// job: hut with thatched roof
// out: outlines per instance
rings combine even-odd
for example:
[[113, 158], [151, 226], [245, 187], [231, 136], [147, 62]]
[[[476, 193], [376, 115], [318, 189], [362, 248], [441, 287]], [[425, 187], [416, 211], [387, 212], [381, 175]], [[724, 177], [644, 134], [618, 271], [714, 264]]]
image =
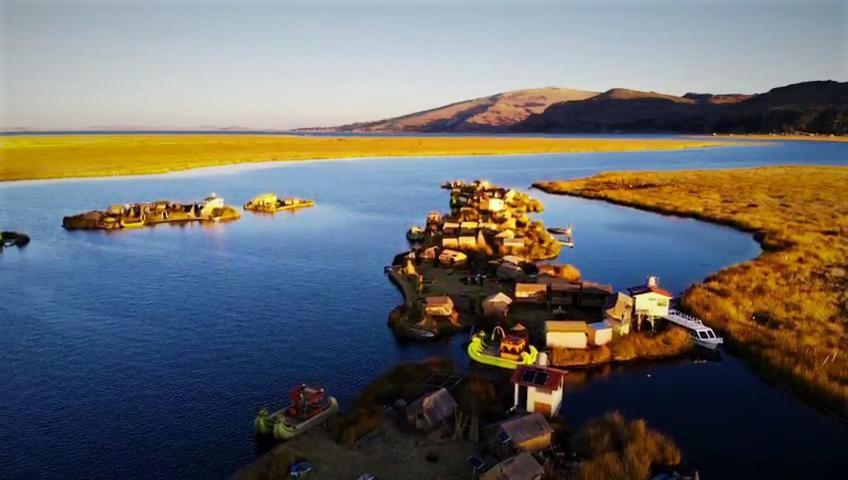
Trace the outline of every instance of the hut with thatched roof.
[[485, 298], [482, 303], [482, 307], [484, 316], [501, 319], [506, 318], [510, 307], [513, 301], [511, 297], [501, 292], [498, 292]]
[[530, 453], [521, 453], [497, 464], [481, 475], [480, 480], [541, 480], [545, 473], [543, 468], [534, 458]]
[[408, 424], [420, 430], [429, 431], [439, 426], [444, 426], [450, 428], [449, 422], [453, 419], [453, 415], [458, 406], [454, 399], [444, 387], [424, 395], [408, 405], [406, 409], [406, 416]]
[[499, 444], [506, 443], [514, 450], [531, 453], [543, 450], [550, 447], [552, 440], [553, 429], [543, 414], [537, 412], [504, 421], [498, 425], [497, 432], [494, 439], [499, 445], [495, 446], [499, 450], [504, 448]]

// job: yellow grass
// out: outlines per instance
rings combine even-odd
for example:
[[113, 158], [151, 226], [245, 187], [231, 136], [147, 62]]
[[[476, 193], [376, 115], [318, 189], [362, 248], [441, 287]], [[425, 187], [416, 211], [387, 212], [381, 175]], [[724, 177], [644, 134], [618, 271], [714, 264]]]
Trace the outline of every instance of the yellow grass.
[[0, 137], [0, 181], [34, 179], [149, 174], [163, 173], [194, 168], [251, 162], [284, 161], [381, 156], [490, 155], [498, 154], [659, 150], [720, 146], [728, 143], [689, 139], [602, 139], [498, 137], [311, 137], [272, 135], [187, 134], [122, 134], [118, 135], [76, 135], [10, 136]]
[[848, 416], [848, 243], [848, 204], [846, 191], [848, 167], [767, 167], [751, 169], [673, 172], [605, 173], [586, 179], [558, 182], [543, 182], [537, 185], [546, 191], [600, 199], [661, 212], [689, 216], [731, 225], [753, 232], [766, 251], [756, 259], [724, 269], [689, 289], [683, 299], [684, 307], [724, 333], [732, 347], [748, 359], [769, 379], [788, 386], [809, 400], [819, 403], [844, 416]]
[[588, 479], [617, 479], [648, 480], [655, 466], [677, 466], [681, 460], [681, 452], [671, 439], [649, 428], [644, 420], [628, 420], [617, 412], [611, 412], [600, 418], [591, 420], [579, 431], [574, 435], [572, 448], [585, 459], [572, 477], [576, 480]]

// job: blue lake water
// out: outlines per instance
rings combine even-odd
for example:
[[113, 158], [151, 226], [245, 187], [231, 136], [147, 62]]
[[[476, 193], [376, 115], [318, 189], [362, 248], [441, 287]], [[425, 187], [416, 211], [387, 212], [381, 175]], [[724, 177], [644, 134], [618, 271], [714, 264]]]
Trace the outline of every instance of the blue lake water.
[[[243, 166], [147, 177], [0, 184], [0, 228], [28, 232], [34, 240], [26, 249], [9, 249], [0, 256], [0, 479], [84, 478], [224, 478], [256, 455], [250, 426], [258, 405], [283, 400], [290, 385], [306, 381], [324, 385], [346, 403], [371, 379], [395, 363], [444, 354], [467, 366], [460, 338], [429, 344], [398, 344], [384, 324], [388, 313], [402, 298], [381, 272], [397, 252], [407, 249], [404, 233], [410, 224], [421, 224], [428, 210], [447, 210], [447, 192], [437, 187], [445, 180], [485, 178], [510, 187], [526, 188], [536, 180], [585, 176], [602, 170], [716, 168], [782, 164], [848, 164], [848, 143], [784, 142], [764, 146], [665, 152], [378, 159]], [[743, 364], [724, 351], [721, 361], [661, 363], [610, 369], [592, 375], [566, 396], [565, 418], [572, 426], [611, 409], [647, 418], [652, 425], [676, 438], [704, 478], [801, 477], [847, 468], [848, 425], [763, 382]], [[541, 217], [549, 226], [574, 223], [576, 248], [564, 251], [560, 260], [576, 264], [586, 277], [622, 288], [642, 282], [647, 274], [660, 275], [664, 287], [676, 292], [724, 266], [757, 256], [759, 248], [749, 235], [719, 226], [590, 201], [536, 193], [546, 205]], [[245, 214], [239, 222], [206, 226], [168, 226], [125, 232], [67, 232], [60, 227], [62, 216], [117, 203], [161, 199], [195, 201], [214, 191], [235, 206], [264, 191], [317, 199], [316, 208], [273, 216]]]

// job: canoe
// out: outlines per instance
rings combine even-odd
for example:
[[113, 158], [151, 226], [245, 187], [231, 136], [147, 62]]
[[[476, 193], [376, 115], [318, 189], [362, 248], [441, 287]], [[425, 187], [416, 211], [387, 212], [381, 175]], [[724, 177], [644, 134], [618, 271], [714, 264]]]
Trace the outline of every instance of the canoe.
[[467, 350], [469, 357], [476, 362], [492, 366], [509, 369], [514, 369], [521, 365], [531, 365], [535, 364], [538, 355], [538, 351], [532, 344], [529, 348], [529, 352], [523, 352], [521, 356], [521, 360], [512, 360], [491, 355], [485, 353], [485, 347], [483, 339], [479, 335], [475, 335], [469, 344]]
[[285, 416], [285, 409], [271, 414], [260, 412], [254, 423], [256, 433], [263, 435], [273, 435], [274, 438], [281, 441], [291, 439], [315, 426], [322, 424], [328, 418], [338, 411], [338, 403], [335, 397], [329, 397], [327, 407], [317, 414], [298, 423], [290, 423], [291, 419]]

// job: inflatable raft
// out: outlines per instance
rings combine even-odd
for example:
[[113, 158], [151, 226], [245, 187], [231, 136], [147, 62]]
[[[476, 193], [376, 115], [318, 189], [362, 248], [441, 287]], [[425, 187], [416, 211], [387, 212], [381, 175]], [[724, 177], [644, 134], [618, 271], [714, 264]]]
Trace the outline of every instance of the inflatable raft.
[[331, 396], [324, 400], [324, 389], [303, 386], [294, 388], [290, 393], [292, 405], [281, 410], [270, 412], [266, 409], [261, 409], [253, 424], [257, 435], [271, 435], [276, 439], [282, 441], [290, 439], [322, 423], [338, 411], [338, 401]]
[[468, 346], [467, 351], [470, 358], [476, 362], [492, 366], [509, 369], [514, 369], [521, 365], [534, 365], [538, 356], [538, 350], [532, 345], [529, 346], [529, 351], [522, 352], [520, 360], [513, 360], [488, 353], [484, 339], [485, 334], [482, 333], [474, 336]]

